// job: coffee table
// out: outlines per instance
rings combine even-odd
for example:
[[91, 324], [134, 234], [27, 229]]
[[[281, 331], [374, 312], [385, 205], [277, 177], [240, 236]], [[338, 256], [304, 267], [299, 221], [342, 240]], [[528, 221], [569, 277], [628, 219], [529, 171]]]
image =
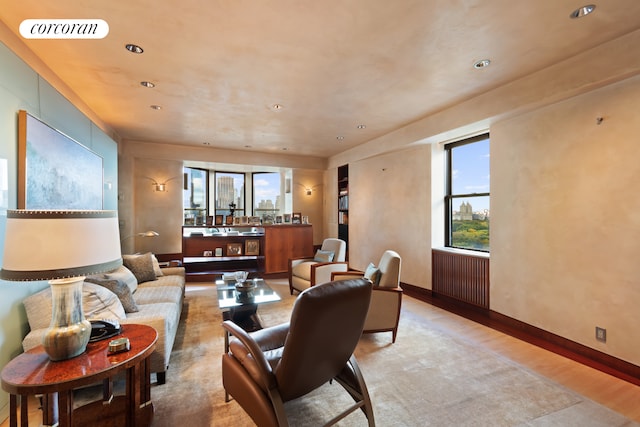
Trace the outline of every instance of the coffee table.
[[278, 294], [272, 289], [267, 284], [263, 279], [259, 278], [251, 279], [247, 280], [246, 284], [255, 284], [254, 288], [248, 291], [238, 291], [235, 286], [236, 282], [235, 279], [226, 280], [220, 279], [215, 281], [217, 291], [219, 308], [223, 311], [223, 320], [231, 320], [248, 332], [256, 331], [263, 328], [257, 313], [258, 305], [281, 300]]

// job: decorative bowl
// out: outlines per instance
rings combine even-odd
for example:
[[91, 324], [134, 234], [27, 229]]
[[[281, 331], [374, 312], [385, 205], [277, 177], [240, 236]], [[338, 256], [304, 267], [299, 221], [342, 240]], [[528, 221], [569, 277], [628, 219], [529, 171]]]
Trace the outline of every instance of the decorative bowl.
[[248, 292], [256, 288], [256, 284], [251, 281], [252, 282], [244, 283], [236, 283], [235, 287], [238, 292]]

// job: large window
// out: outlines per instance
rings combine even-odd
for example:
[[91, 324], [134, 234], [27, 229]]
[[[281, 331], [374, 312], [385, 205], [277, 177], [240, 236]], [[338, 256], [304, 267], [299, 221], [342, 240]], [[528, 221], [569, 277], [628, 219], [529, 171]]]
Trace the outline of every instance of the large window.
[[208, 170], [186, 167], [184, 169], [184, 187], [183, 200], [184, 224], [189, 225], [204, 224], [207, 216], [207, 196]]
[[490, 247], [489, 231], [490, 219], [490, 142], [489, 133], [480, 136], [452, 143], [445, 146], [447, 154], [447, 187], [445, 199], [446, 204], [445, 241], [446, 246], [488, 252]]
[[229, 215], [233, 207], [235, 217], [248, 215], [245, 212], [245, 173], [215, 172], [215, 215]]
[[283, 203], [281, 195], [281, 173], [273, 172], [275, 173], [253, 173], [253, 207], [254, 215], [259, 217], [267, 221], [271, 221], [275, 222], [275, 216], [281, 215]]

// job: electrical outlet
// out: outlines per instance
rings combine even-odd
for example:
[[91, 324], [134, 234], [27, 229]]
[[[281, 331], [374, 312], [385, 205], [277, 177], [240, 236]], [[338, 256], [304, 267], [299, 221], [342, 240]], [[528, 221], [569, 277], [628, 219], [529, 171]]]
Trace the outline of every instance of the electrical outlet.
[[606, 342], [606, 329], [596, 326], [595, 331], [595, 336], [596, 340], [603, 342]]

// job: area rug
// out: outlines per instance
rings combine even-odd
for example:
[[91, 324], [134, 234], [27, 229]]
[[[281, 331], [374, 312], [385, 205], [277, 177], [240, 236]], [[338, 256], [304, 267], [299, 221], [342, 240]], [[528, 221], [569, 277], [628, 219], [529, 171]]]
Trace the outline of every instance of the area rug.
[[[376, 426], [640, 426], [624, 417], [488, 350], [447, 334], [438, 328], [431, 327], [428, 320], [405, 307], [402, 312], [397, 342], [392, 345], [390, 333], [363, 335], [356, 351], [356, 356], [365, 377], [374, 407]], [[218, 308], [215, 286], [189, 286], [184, 309], [165, 384], [151, 386], [155, 411], [153, 426], [164, 427], [253, 426], [253, 422], [235, 401], [225, 403], [221, 377], [221, 357], [224, 345], [221, 313]], [[349, 397], [339, 385], [333, 383], [286, 405], [290, 426], [319, 426], [350, 404]], [[287, 321], [295, 298], [290, 296], [285, 281], [274, 281], [269, 283], [283, 299], [279, 302], [261, 305], [259, 311], [263, 324], [268, 326]], [[340, 422], [339, 426], [365, 426], [367, 422], [363, 414], [358, 410]]]

